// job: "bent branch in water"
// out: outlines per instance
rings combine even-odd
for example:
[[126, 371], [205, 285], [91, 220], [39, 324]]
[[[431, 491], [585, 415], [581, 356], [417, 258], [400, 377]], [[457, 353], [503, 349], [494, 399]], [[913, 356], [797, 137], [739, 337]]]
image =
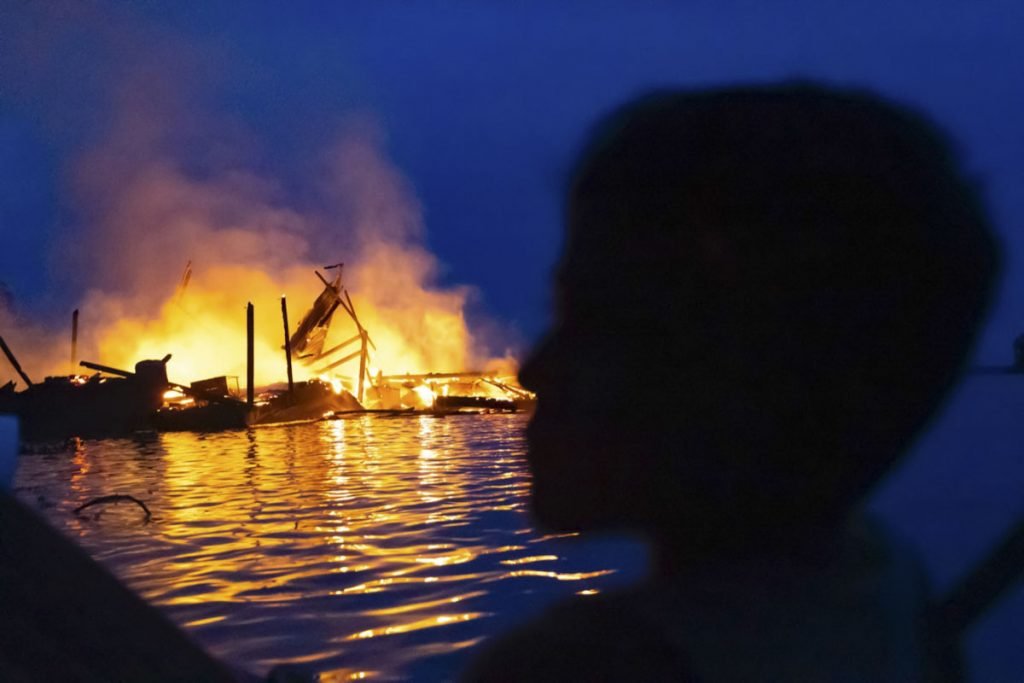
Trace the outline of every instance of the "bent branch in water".
[[94, 505], [101, 504], [124, 501], [130, 501], [140, 506], [145, 513], [145, 521], [149, 522], [151, 518], [151, 513], [145, 503], [131, 495], [123, 494], [114, 494], [95, 498], [74, 509], [74, 514], [78, 515], [84, 510]]

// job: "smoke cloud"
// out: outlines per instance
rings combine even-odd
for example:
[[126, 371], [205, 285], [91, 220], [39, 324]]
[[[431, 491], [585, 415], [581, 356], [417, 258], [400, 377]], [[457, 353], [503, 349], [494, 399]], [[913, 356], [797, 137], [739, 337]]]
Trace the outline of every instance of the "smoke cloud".
[[[104, 116], [88, 143], [68, 161], [65, 195], [71, 217], [53, 246], [52, 263], [69, 276], [70, 298], [81, 310], [80, 357], [129, 370], [137, 360], [173, 354], [168, 373], [181, 382], [222, 374], [245, 376], [245, 302], [256, 304], [256, 384], [280, 380], [284, 374], [279, 297], [287, 295], [292, 329], [322, 287], [313, 270], [344, 261], [344, 278], [362, 322], [378, 346], [371, 365], [388, 374], [469, 369], [489, 362], [468, 328], [464, 312], [471, 288], [438, 286], [439, 262], [425, 247], [421, 206], [410, 183], [387, 157], [385, 131], [367, 112], [339, 112], [336, 134], [321, 145], [304, 178], [277, 177], [258, 136], [240, 115], [206, 106], [211, 86], [203, 71], [221, 72], [198, 57], [197, 50], [161, 36], [143, 60], [109, 69], [102, 87]], [[0, 302], [2, 332], [32, 377], [69, 372], [69, 332], [33, 323]], [[356, 329], [340, 309], [328, 344], [350, 337]], [[39, 44], [22, 40], [32, 46], [32, 65], [46, 64]], [[189, 261], [193, 270], [187, 289], [179, 291], [182, 275]], [[114, 43], [127, 33], [106, 28], [102, 34]], [[137, 54], [139, 32], [130, 32], [133, 54]], [[4, 362], [0, 380], [15, 376]]]

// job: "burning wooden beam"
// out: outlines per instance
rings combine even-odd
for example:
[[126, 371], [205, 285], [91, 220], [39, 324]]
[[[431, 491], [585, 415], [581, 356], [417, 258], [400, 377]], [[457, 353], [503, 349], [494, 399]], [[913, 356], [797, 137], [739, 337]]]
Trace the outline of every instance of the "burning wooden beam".
[[[329, 282], [317, 271], [313, 271], [316, 275], [325, 286], [329, 290], [334, 293], [336, 301], [349, 315], [355, 324], [360, 333], [365, 332], [365, 328], [361, 324], [355, 312], [355, 309], [347, 290], [339, 286], [336, 288], [334, 284]], [[376, 350], [375, 344], [367, 332], [367, 341], [372, 348]], [[343, 292], [344, 298], [342, 296]]]
[[483, 376], [485, 377], [480, 377], [480, 380], [516, 396], [520, 398], [527, 399], [531, 398], [531, 394], [524, 390], [514, 387], [490, 377]]
[[88, 361], [80, 361], [79, 366], [117, 376], [128, 378], [134, 377], [134, 373], [129, 371], [119, 369]]
[[314, 362], [322, 359], [361, 339], [362, 335], [357, 333], [356, 335], [342, 342], [319, 354], [312, 359]]
[[367, 359], [367, 346], [368, 336], [364, 328], [360, 327], [360, 334], [362, 339], [360, 357], [360, 363], [358, 383], [358, 400], [361, 404], [364, 399], [364, 382], [366, 373]]
[[398, 375], [384, 375], [379, 378], [382, 381], [428, 380], [453, 379], [478, 379], [495, 377], [496, 373], [480, 371], [464, 371], [462, 372], [436, 373], [404, 374]]
[[363, 350], [360, 349], [320, 369], [314, 372], [320, 375], [324, 374], [345, 363], [358, 357], [363, 354]]

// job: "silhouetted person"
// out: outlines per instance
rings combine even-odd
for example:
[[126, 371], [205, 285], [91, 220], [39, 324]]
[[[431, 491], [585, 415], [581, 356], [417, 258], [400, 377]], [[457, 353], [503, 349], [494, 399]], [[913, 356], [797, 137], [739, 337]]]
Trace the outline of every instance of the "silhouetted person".
[[914, 552], [858, 509], [867, 492], [889, 470], [936, 411], [961, 369], [992, 290], [999, 256], [975, 191], [957, 167], [944, 137], [922, 116], [863, 92], [790, 84], [654, 94], [630, 103], [604, 119], [593, 134], [571, 181], [565, 251], [557, 272], [555, 324], [522, 369], [520, 380], [540, 398], [528, 431], [533, 513], [539, 526], [554, 532], [635, 529], [651, 538], [655, 572], [644, 584], [622, 593], [577, 599], [491, 645], [468, 674], [474, 680], [915, 681], [937, 675], [926, 641], [927, 585]]

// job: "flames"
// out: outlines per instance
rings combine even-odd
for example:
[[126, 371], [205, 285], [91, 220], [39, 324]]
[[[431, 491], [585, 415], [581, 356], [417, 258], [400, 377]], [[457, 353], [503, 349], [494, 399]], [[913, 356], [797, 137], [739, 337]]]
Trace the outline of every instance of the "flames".
[[[246, 302], [255, 305], [255, 382], [258, 387], [285, 379], [284, 336], [279, 303], [282, 293], [287, 297], [291, 331], [323, 287], [312, 272], [328, 263], [345, 262], [344, 283], [376, 347], [368, 361], [386, 375], [491, 368], [495, 363], [468, 327], [465, 312], [471, 289], [438, 284], [439, 261], [425, 248], [421, 207], [409, 183], [385, 156], [383, 131], [365, 117], [345, 123], [338, 137], [311, 165], [316, 174], [309, 191], [297, 197], [267, 171], [226, 164], [211, 151], [211, 160], [187, 158], [177, 142], [179, 120], [129, 89], [117, 101], [108, 136], [72, 163], [70, 194], [80, 220], [73, 238], [57, 240], [53, 259], [76, 285], [66, 290], [69, 308], [81, 308], [78, 358], [130, 370], [138, 360], [172, 355], [168, 377], [182, 383], [219, 375], [246, 377]], [[15, 319], [0, 306], [1, 330], [32, 377], [70, 372], [69, 330]], [[352, 337], [356, 330], [347, 316], [336, 316], [327, 345]], [[338, 367], [332, 374], [357, 376], [358, 361]], [[184, 293], [178, 292], [186, 262], [193, 268]], [[296, 363], [295, 379], [310, 379], [310, 371]], [[0, 369], [0, 382], [8, 376], [6, 365]]]
[[[138, 359], [174, 354], [168, 366], [170, 379], [182, 382], [223, 374], [245, 377], [246, 354], [245, 305], [251, 299], [256, 308], [254, 341], [256, 384], [260, 387], [285, 378], [284, 331], [278, 302], [282, 291], [287, 293], [291, 331], [322, 287], [313, 274], [314, 264], [306, 264], [275, 273], [216, 265], [206, 268], [197, 260], [188, 288], [180, 295], [172, 292], [152, 315], [118, 317], [97, 332], [96, 356], [106, 364], [130, 369]], [[464, 292], [427, 289], [411, 272], [387, 272], [383, 284], [374, 276], [380, 261], [352, 264], [353, 280], [366, 288], [351, 291], [360, 319], [371, 333], [377, 349], [371, 351], [371, 375], [417, 373], [467, 368], [486, 360], [473, 353], [474, 341], [463, 314]], [[333, 384], [336, 391], [355, 388], [342, 385], [342, 377], [358, 375], [358, 358], [319, 378]], [[355, 332], [354, 325], [346, 315], [336, 315], [326, 345], [348, 338]], [[296, 380], [313, 378], [313, 372], [300, 362], [293, 363]], [[395, 255], [391, 253], [389, 263], [395, 264]], [[428, 406], [432, 397], [423, 398]]]
[[[186, 290], [167, 289], [159, 303], [134, 313], [121, 296], [91, 291], [82, 307], [81, 357], [130, 370], [138, 360], [173, 354], [168, 369], [170, 380], [182, 383], [219, 375], [246, 377], [246, 302], [255, 303], [254, 349], [256, 386], [264, 386], [285, 379], [284, 332], [279, 303], [282, 292], [287, 295], [291, 331], [323, 286], [312, 273], [318, 266], [312, 262], [279, 269], [251, 268], [197, 258]], [[478, 352], [464, 314], [467, 289], [435, 289], [425, 284], [429, 255], [420, 249], [403, 246], [376, 245], [367, 260], [346, 266], [346, 282], [363, 325], [368, 329], [376, 346], [370, 353], [369, 376], [425, 373], [485, 367], [514, 374], [514, 360], [492, 359]], [[354, 391], [358, 368], [357, 358], [318, 378], [331, 384], [335, 391]], [[356, 330], [349, 316], [336, 314], [325, 346], [349, 338]], [[412, 389], [418, 403], [429, 407], [436, 396], [431, 388], [421, 385]], [[297, 361], [293, 365], [296, 381], [315, 377], [312, 370]], [[56, 374], [66, 374], [67, 362], [52, 358], [47, 371]]]

